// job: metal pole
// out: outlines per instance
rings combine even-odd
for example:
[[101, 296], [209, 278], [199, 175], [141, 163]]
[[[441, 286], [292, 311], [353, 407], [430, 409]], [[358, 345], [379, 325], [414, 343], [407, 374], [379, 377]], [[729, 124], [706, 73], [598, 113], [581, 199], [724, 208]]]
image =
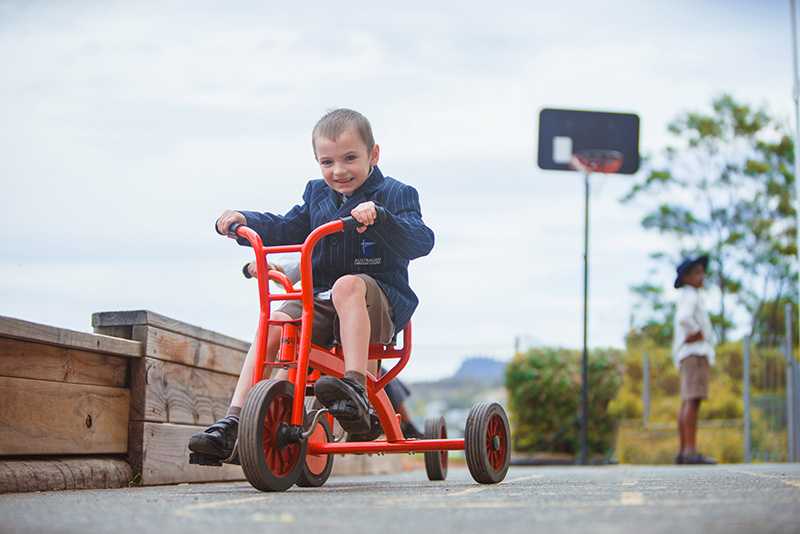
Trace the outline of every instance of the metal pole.
[[791, 303], [786, 303], [785, 308], [785, 344], [784, 351], [786, 359], [786, 392], [787, 414], [787, 439], [788, 453], [787, 458], [789, 462], [794, 462], [798, 461], [797, 454], [795, 409], [795, 393], [793, 357], [792, 350], [793, 346], [792, 337], [792, 307]]
[[588, 358], [588, 280], [589, 258], [589, 213], [590, 191], [590, 173], [586, 171], [585, 176], [584, 237], [584, 269], [583, 292], [583, 345], [581, 375], [582, 380], [581, 399], [580, 442], [580, 463], [584, 465], [588, 464]]
[[[800, 213], [800, 158], [798, 152], [800, 149], [800, 76], [798, 72], [797, 20], [796, 0], [790, 0], [790, 11], [792, 42], [793, 74], [793, 97], [795, 108], [794, 168], [795, 188], [795, 200], [796, 220]], [[800, 262], [800, 246], [798, 246], [798, 259]], [[800, 313], [800, 306], [798, 306], [798, 313]]]
[[794, 397], [794, 434], [795, 456], [796, 461], [800, 461], [800, 363], [793, 357], [792, 364], [794, 372], [793, 375], [793, 381], [794, 387], [793, 391]]
[[794, 434], [794, 455], [795, 461], [800, 461], [800, 365], [796, 359], [792, 358], [791, 362], [793, 381], [793, 408], [794, 424], [793, 428]]
[[643, 352], [643, 426], [647, 428], [650, 412], [650, 371], [649, 358], [647, 352]]
[[750, 336], [744, 337], [743, 358], [743, 377], [744, 431], [744, 463], [752, 463], [751, 424], [751, 417], [750, 406], [751, 402], [750, 367]]

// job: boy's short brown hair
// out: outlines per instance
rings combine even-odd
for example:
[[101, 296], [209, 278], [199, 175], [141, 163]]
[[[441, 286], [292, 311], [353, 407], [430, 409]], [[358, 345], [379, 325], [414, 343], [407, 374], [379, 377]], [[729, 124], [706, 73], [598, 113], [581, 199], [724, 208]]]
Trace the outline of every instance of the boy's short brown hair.
[[365, 144], [367, 148], [368, 153], [371, 153], [375, 143], [370, 123], [367, 118], [357, 111], [345, 108], [339, 108], [326, 113], [317, 123], [312, 132], [312, 147], [316, 158], [316, 149], [315, 142], [318, 137], [322, 137], [333, 140], [337, 139], [347, 128], [354, 127]]

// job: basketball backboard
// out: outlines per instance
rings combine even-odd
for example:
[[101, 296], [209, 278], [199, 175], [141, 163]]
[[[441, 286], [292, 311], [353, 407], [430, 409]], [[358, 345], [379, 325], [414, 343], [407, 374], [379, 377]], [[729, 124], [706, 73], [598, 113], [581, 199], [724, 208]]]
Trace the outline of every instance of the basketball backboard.
[[620, 152], [624, 158], [617, 174], [635, 174], [639, 167], [639, 117], [634, 114], [556, 109], [545, 108], [541, 110], [539, 118], [538, 165], [541, 169], [572, 171], [576, 170], [570, 163], [574, 155], [587, 151], [610, 150]]

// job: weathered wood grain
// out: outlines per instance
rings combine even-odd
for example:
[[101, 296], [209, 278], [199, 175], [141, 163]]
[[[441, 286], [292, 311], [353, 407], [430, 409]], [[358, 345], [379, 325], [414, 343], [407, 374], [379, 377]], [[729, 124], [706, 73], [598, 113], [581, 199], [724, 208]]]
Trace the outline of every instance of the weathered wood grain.
[[81, 384], [100, 385], [112, 387], [125, 387], [127, 383], [127, 372], [129, 357], [110, 356], [82, 350], [35, 342], [0, 337], [0, 376], [56, 381]]
[[227, 411], [232, 394], [238, 379], [231, 375], [151, 358], [144, 358], [131, 364], [131, 420], [138, 420], [203, 425], [208, 425], [223, 417]]
[[191, 337], [217, 345], [244, 352], [248, 350], [250, 343], [216, 332], [167, 317], [148, 310], [99, 312], [92, 315], [92, 327], [105, 327], [147, 325]]
[[142, 347], [138, 342], [102, 335], [79, 332], [31, 322], [4, 316], [0, 316], [0, 337], [4, 337], [46, 343], [54, 345], [122, 356], [137, 357], [141, 355]]
[[133, 326], [133, 337], [141, 342], [144, 348], [144, 354], [149, 357], [183, 364], [237, 376], [240, 372], [247, 352], [219, 345], [152, 326]]
[[132, 479], [132, 469], [124, 459], [105, 457], [64, 457], [62, 458], [30, 459], [0, 459], [0, 493], [64, 490], [85, 489], [101, 489], [127, 487]]
[[233, 465], [213, 466], [201, 466], [189, 464], [189, 452], [187, 446], [189, 439], [193, 433], [204, 430], [202, 426], [177, 425], [165, 423], [132, 422], [130, 430], [132, 441], [140, 444], [141, 450], [132, 449], [129, 458], [135, 477], [144, 485], [172, 484], [186, 482], [199, 482], [237, 480], [245, 479], [241, 467]]
[[127, 452], [127, 438], [129, 411], [129, 389], [65, 383], [20, 378], [0, 377], [0, 455], [79, 454], [121, 453]]

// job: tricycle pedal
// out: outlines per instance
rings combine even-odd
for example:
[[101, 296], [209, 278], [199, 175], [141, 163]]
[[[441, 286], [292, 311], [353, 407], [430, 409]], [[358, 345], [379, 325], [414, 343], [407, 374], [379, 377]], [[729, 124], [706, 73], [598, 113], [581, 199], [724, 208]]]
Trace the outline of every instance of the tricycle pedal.
[[189, 458], [189, 463], [192, 464], [210, 466], [222, 466], [223, 459], [216, 456], [207, 455], [196, 453], [190, 453]]

